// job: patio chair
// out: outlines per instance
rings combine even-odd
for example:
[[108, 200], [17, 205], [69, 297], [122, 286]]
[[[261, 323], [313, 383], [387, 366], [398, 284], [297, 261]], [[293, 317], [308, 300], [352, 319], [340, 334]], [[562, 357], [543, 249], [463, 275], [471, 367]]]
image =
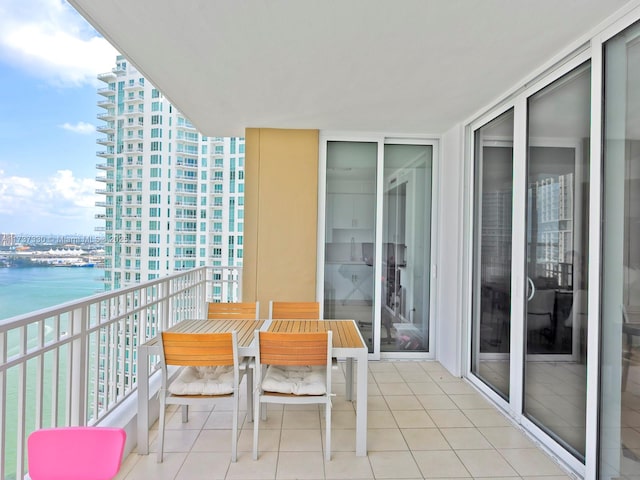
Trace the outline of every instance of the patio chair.
[[269, 308], [269, 319], [312, 319], [316, 320], [320, 319], [320, 306], [319, 302], [294, 302], [270, 301]]
[[207, 319], [211, 320], [220, 319], [237, 319], [241, 320], [248, 319], [259, 319], [259, 302], [237, 302], [225, 303], [209, 302], [207, 305]]
[[27, 442], [28, 456], [28, 471], [30, 480], [109, 480], [114, 478], [120, 469], [126, 437], [125, 431], [120, 428], [92, 427], [61, 427], [37, 430], [30, 434]]
[[254, 460], [258, 460], [259, 427], [261, 405], [266, 404], [262, 410], [264, 421], [267, 418], [267, 403], [286, 404], [323, 404], [325, 408], [326, 439], [325, 452], [326, 461], [331, 459], [331, 398], [332, 332], [316, 332], [294, 333], [266, 332], [254, 331], [257, 349], [256, 360], [256, 386], [254, 402], [254, 432], [253, 455]]
[[[207, 320], [259, 320], [259, 301], [254, 302], [208, 302], [207, 307]], [[252, 403], [253, 395], [252, 391], [253, 385], [253, 363], [240, 363], [240, 370], [246, 370], [247, 376], [248, 421], [253, 421], [253, 408]]]
[[[162, 462], [163, 456], [165, 425], [165, 412], [167, 404], [183, 405], [183, 422], [188, 419], [188, 406], [202, 403], [211, 404], [213, 400], [222, 397], [232, 397], [233, 403], [232, 439], [231, 456], [233, 463], [237, 460], [238, 423], [239, 409], [239, 387], [241, 379], [247, 369], [241, 371], [238, 364], [238, 353], [236, 331], [224, 333], [183, 333], [163, 332], [161, 336], [162, 351], [161, 356], [162, 383], [159, 395], [160, 405], [158, 463]], [[175, 379], [170, 382], [167, 369], [169, 365], [184, 367]]]
[[542, 338], [546, 338], [550, 344], [553, 340], [553, 323], [556, 294], [555, 290], [551, 289], [540, 289], [535, 291], [535, 294], [527, 304], [527, 330], [530, 335], [536, 334], [538, 346], [542, 343]]

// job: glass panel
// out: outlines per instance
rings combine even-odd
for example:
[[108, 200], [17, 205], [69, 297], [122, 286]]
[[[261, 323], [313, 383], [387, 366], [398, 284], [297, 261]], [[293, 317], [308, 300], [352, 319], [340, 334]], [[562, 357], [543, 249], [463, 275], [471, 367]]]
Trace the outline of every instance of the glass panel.
[[324, 317], [339, 319], [347, 318], [356, 320], [371, 353], [375, 342], [373, 331], [374, 266], [373, 257], [373, 247], [375, 239], [377, 143], [361, 142], [334, 142], [327, 143], [326, 202], [324, 288]]
[[382, 336], [381, 351], [429, 351], [429, 284], [432, 167], [432, 147], [421, 145], [385, 145], [384, 156], [383, 236], [382, 255], [382, 295], [381, 310]]
[[528, 119], [527, 222], [527, 263], [528, 287], [525, 316], [526, 354], [524, 385], [524, 414], [578, 458], [584, 461], [586, 405], [586, 351], [587, 325], [586, 318], [588, 238], [589, 142], [590, 134], [590, 64], [585, 64], [529, 98]]
[[512, 218], [513, 178], [513, 111], [512, 109], [476, 131], [474, 136], [476, 173], [475, 177], [474, 270], [472, 340], [472, 372], [505, 399], [509, 398], [509, 383], [511, 304]]
[[600, 434], [599, 479], [628, 479], [640, 477], [640, 435], [639, 431], [640, 389], [640, 91], [637, 87], [640, 83], [640, 24], [636, 24], [609, 41], [605, 44], [604, 107], [604, 207], [602, 228], [603, 246], [601, 307]]

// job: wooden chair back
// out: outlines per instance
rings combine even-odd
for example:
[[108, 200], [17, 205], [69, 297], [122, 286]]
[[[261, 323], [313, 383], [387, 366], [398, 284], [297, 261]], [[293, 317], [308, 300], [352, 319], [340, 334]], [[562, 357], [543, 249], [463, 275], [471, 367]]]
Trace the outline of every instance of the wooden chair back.
[[234, 343], [234, 332], [218, 333], [188, 333], [162, 332], [162, 342], [165, 365], [188, 366], [209, 366], [234, 365], [237, 358], [237, 349]]
[[261, 364], [267, 364], [287, 366], [316, 365], [326, 365], [328, 354], [328, 332], [298, 332], [294, 333], [272, 332], [259, 332], [259, 360]]
[[319, 302], [292, 302], [270, 301], [269, 318], [272, 319], [312, 319], [316, 320], [320, 319], [320, 306]]
[[258, 319], [259, 303], [257, 302], [241, 302], [223, 303], [209, 302], [208, 305], [207, 320], [226, 319], [235, 319], [239, 320], [252, 319]]

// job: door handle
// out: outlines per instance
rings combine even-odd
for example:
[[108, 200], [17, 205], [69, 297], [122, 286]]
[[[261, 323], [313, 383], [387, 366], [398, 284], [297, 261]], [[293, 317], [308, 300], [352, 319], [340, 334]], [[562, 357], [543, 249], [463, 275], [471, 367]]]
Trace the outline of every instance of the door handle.
[[531, 278], [529, 277], [527, 277], [528, 287], [528, 289], [530, 292], [528, 296], [527, 301], [529, 301], [534, 297], [535, 293], [535, 286]]

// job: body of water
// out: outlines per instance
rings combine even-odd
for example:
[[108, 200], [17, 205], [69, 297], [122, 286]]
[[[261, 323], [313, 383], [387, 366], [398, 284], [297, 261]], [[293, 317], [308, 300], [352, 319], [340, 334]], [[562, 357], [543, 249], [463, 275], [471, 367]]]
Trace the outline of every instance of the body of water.
[[0, 268], [0, 321], [18, 315], [42, 309], [95, 294], [104, 291], [102, 279], [104, 273], [102, 269], [86, 267], [30, 267], [28, 268]]

